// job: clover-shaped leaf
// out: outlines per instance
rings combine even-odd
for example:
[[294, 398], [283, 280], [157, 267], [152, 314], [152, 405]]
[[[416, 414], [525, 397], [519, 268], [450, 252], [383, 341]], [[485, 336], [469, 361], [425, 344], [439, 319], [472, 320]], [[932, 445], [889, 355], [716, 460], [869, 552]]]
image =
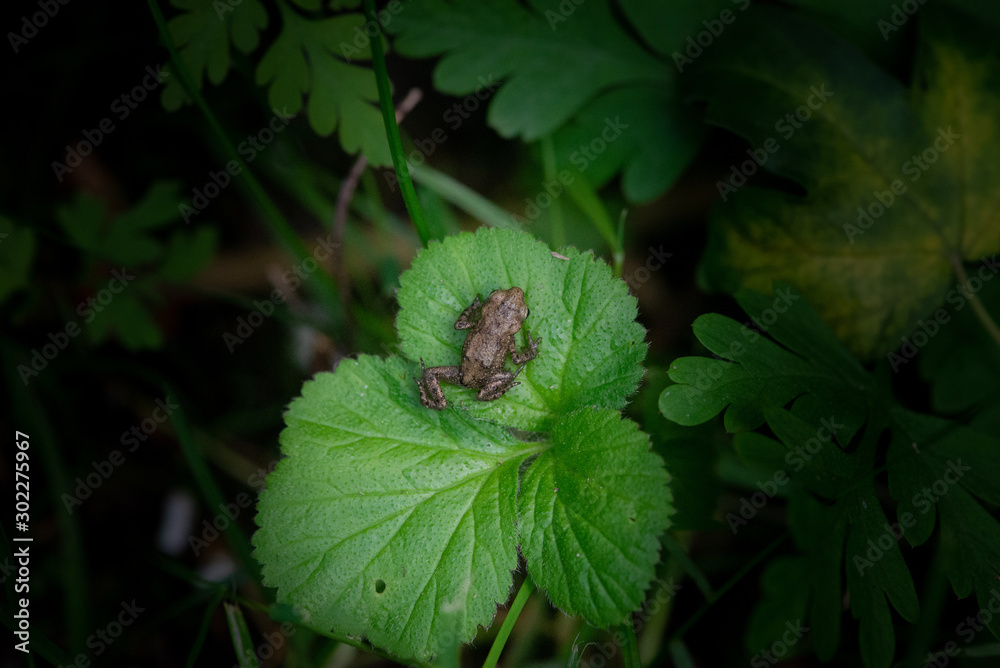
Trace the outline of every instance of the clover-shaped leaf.
[[[698, 62], [687, 81], [696, 97], [706, 100], [709, 120], [749, 138], [753, 148], [716, 184], [726, 202], [717, 208], [702, 269], [706, 286], [733, 292], [738, 288], [767, 289], [775, 279], [793, 284], [818, 307], [825, 321], [856, 355], [872, 359], [899, 346], [901, 337], [945, 299], [956, 263], [978, 261], [1000, 249], [1000, 226], [996, 226], [996, 183], [1000, 177], [1000, 164], [995, 159], [1000, 140], [994, 128], [1000, 109], [1000, 51], [993, 33], [953, 9], [922, 11], [911, 89], [881, 70], [854, 48], [807, 21], [767, 6], [748, 11]], [[760, 168], [801, 185], [802, 194], [740, 186]], [[741, 103], [749, 98], [755, 101], [752, 112]]]
[[[400, 657], [424, 660], [470, 639], [508, 597], [520, 545], [531, 575], [558, 607], [598, 625], [617, 623], [638, 606], [655, 572], [659, 536], [669, 524], [671, 498], [661, 458], [651, 453], [648, 437], [617, 412], [641, 375], [644, 329], [634, 322], [635, 302], [605, 264], [570, 248], [558, 259], [528, 234], [505, 230], [482, 230], [432, 243], [401, 278], [399, 328], [403, 352], [457, 365], [464, 333], [454, 330], [455, 320], [477, 294], [517, 285], [523, 288], [532, 312], [525, 324], [544, 341], [519, 378], [524, 383], [492, 401], [474, 402], [471, 389], [446, 386], [447, 408], [437, 411], [421, 405], [415, 359], [363, 357], [342, 362], [335, 372], [316, 375], [290, 407], [281, 440], [285, 455], [261, 496], [254, 542], [266, 584], [277, 587], [279, 601], [304, 607], [312, 625], [366, 638]], [[516, 440], [526, 429], [551, 431]]]

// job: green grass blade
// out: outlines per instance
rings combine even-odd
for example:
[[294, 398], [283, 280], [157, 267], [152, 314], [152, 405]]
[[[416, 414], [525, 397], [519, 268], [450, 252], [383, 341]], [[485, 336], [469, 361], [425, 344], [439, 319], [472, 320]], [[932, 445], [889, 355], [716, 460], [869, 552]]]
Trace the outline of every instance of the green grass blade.
[[423, 246], [427, 246], [431, 236], [412, 182], [406, 162], [392, 101], [390, 85], [387, 73], [381, 33], [381, 28], [375, 8], [374, 0], [364, 0], [363, 4], [368, 23], [376, 28], [376, 32], [371, 41], [371, 48], [380, 104], [391, 154], [401, 192], [407, 209], [410, 214]]
[[224, 589], [220, 587], [206, 608], [199, 630], [186, 661], [186, 668], [193, 668], [200, 654], [206, 640], [211, 620], [215, 610], [221, 601], [225, 593]]
[[482, 668], [495, 668], [503, 649], [524, 606], [534, 588], [533, 582], [529, 576], [526, 577], [512, 603], [492, 645], [489, 653]]
[[[182, 404], [175, 412], [173, 420], [182, 451], [210, 511], [220, 512], [227, 506], [222, 493], [215, 481], [201, 452], [196, 443], [187, 420]], [[235, 521], [230, 521], [224, 530], [232, 548], [236, 553], [243, 566], [257, 584], [261, 583], [260, 568], [253, 556], [250, 543]], [[167, 388], [168, 396], [177, 397], [172, 388]]]
[[227, 601], [223, 603], [225, 611], [226, 621], [240, 668], [256, 668], [257, 663], [252, 640], [245, 618], [239, 605]]
[[413, 178], [445, 200], [487, 225], [492, 227], [520, 229], [521, 227], [514, 219], [512, 215], [486, 198], [449, 176], [426, 165], [413, 166]]

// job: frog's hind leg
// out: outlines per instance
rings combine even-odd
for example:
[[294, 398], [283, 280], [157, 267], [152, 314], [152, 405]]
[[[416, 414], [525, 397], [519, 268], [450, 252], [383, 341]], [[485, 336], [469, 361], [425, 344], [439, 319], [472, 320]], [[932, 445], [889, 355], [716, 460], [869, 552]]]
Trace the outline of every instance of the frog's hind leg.
[[475, 398], [480, 401], [491, 401], [497, 399], [502, 396], [512, 387], [520, 384], [514, 380], [523, 368], [523, 365], [514, 372], [506, 371], [502, 371], [490, 377], [486, 383], [479, 391]]
[[421, 358], [422, 373], [420, 378], [415, 378], [419, 389], [421, 405], [436, 410], [442, 410], [446, 407], [447, 403], [440, 385], [440, 380], [455, 384], [459, 384], [459, 366], [442, 366], [426, 368]]

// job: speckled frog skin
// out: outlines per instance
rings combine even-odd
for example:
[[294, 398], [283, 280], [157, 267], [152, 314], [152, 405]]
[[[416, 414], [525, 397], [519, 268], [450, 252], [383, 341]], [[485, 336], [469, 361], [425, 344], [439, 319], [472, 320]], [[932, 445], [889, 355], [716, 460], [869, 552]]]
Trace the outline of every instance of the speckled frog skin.
[[[454, 325], [456, 330], [470, 329], [463, 345], [460, 366], [441, 366], [425, 368], [421, 358], [422, 376], [416, 379], [422, 405], [435, 410], [443, 410], [447, 404], [440, 386], [441, 381], [479, 390], [475, 399], [482, 401], [492, 401], [502, 396], [517, 383], [515, 379], [527, 362], [535, 358], [541, 338], [533, 340], [525, 328], [528, 344], [525, 350], [517, 351], [514, 335], [520, 330], [529, 313], [521, 287], [514, 286], [508, 289], [493, 291], [484, 303], [479, 295], [462, 313]], [[508, 352], [518, 368], [514, 373], [504, 369]]]

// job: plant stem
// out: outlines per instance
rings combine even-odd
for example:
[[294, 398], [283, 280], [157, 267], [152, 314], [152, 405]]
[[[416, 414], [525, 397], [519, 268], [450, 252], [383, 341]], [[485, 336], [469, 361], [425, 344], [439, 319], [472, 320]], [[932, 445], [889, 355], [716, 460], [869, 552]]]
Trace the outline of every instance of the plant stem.
[[[556, 249], [562, 249], [566, 244], [566, 236], [562, 208], [559, 199], [559, 195], [551, 195], [552, 199], [549, 216], [552, 247]], [[541, 141], [541, 147], [543, 162], [543, 171], [546, 184], [557, 181], [557, 173], [554, 146], [551, 135], [546, 135]]]
[[619, 217], [617, 233], [615, 243], [612, 250], [614, 277], [621, 278], [624, 260], [624, 240], [625, 220], [628, 213], [628, 209], [623, 209]]
[[415, 226], [422, 245], [426, 247], [431, 237], [410, 176], [402, 145], [392, 100], [390, 84], [387, 73], [381, 34], [381, 27], [375, 9], [374, 0], [364, 0], [363, 4], [367, 20], [375, 27], [376, 34], [371, 38], [371, 47], [374, 71], [379, 95], [379, 99], [391, 155], [405, 205]]
[[[149, 7], [162, 39], [170, 55], [174, 73], [180, 80], [186, 92], [198, 107], [215, 136], [230, 157], [240, 165], [246, 186], [256, 200], [263, 214], [264, 223], [301, 266], [311, 254], [251, 171], [213, 113], [184, 65], [156, 0], [147, 0]], [[323, 304], [335, 328], [341, 326], [345, 321], [344, 311], [339, 302], [337, 289], [331, 276], [322, 271], [309, 274], [309, 284]]]
[[506, 615], [482, 668], [495, 668], [501, 653], [511, 633], [519, 615], [534, 588], [533, 582], [530, 576], [526, 576]]
[[620, 626], [625, 639], [625, 645], [623, 649], [624, 668], [641, 668], [641, 661], [639, 655], [634, 625], [630, 615], [627, 621]]
[[[992, 339], [1000, 346], [1000, 328], [992, 318], [975, 292], [962, 290], [962, 294], [967, 298], [977, 317]], [[949, 257], [956, 276], [963, 287], [968, 284], [969, 278], [962, 263], [962, 259], [954, 254]]]

